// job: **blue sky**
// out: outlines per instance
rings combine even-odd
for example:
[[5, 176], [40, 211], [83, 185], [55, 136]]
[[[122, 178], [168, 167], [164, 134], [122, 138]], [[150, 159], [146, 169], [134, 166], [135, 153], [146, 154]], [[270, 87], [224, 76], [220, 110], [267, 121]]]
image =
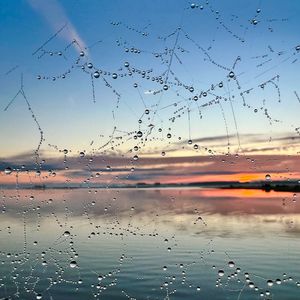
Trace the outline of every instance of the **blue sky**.
[[[142, 146], [141, 153], [178, 149], [178, 155], [185, 155], [177, 146], [178, 138], [185, 140], [230, 134], [232, 153], [238, 150], [237, 129], [240, 136], [244, 134], [260, 134], [265, 136], [264, 143], [280, 134], [297, 136], [299, 102], [294, 92], [299, 93], [299, 55], [295, 48], [300, 42], [298, 33], [300, 5], [297, 1], [225, 1], [194, 2], [199, 6], [191, 10], [191, 1], [88, 1], [29, 1], [6, 1], [2, 2], [0, 13], [1, 55], [1, 90], [0, 135], [2, 142], [0, 156], [4, 157], [36, 149], [39, 139], [39, 133], [23, 98], [19, 96], [6, 112], [2, 110], [20, 88], [20, 77], [22, 72], [24, 79], [24, 90], [44, 133], [45, 139], [40, 150], [50, 153], [54, 149], [47, 144], [57, 145], [58, 149], [68, 149], [76, 153], [83, 150], [90, 152], [104, 145], [116, 126], [115, 137], [124, 135], [122, 139], [113, 139], [107, 150], [118, 153], [126, 153], [136, 144], [132, 132], [140, 130], [147, 134], [150, 124], [154, 125], [147, 143], [139, 142]], [[75, 45], [63, 51], [75, 36], [82, 48], [95, 44], [85, 52], [80, 64], [93, 63], [93, 69], [84, 68], [89, 72], [99, 69], [118, 74], [118, 79], [113, 79], [111, 74], [103, 77], [113, 88], [106, 87], [102, 78], [94, 79], [95, 93], [95, 104], [93, 100], [90, 75], [77, 66], [65, 78], [52, 81], [52, 77], [64, 73], [78, 57], [79, 51]], [[162, 57], [166, 60], [170, 59], [177, 33], [164, 40], [157, 37], [166, 37], [181, 27], [170, 68], [174, 75], [169, 74], [170, 88], [156, 95], [146, 94], [150, 90], [160, 90], [163, 85], [143, 78], [136, 72], [130, 77], [124, 63], [129, 62], [130, 66], [142, 71], [152, 70], [150, 76], [161, 76], [165, 79], [169, 63], [154, 57], [153, 53], [163, 53], [167, 47], [168, 54]], [[237, 56], [241, 57], [234, 70], [241, 89], [237, 87], [235, 80], [228, 80], [229, 71], [218, 67], [207, 60], [207, 56], [190, 40], [186, 38], [185, 33], [207, 52], [214, 61], [231, 69]], [[221, 97], [220, 105], [200, 106], [216, 99], [212, 93], [196, 102], [188, 99], [223, 81], [223, 87], [214, 89], [214, 93]], [[62, 52], [64, 56], [48, 55], [38, 58], [42, 52], [32, 55], [34, 51], [52, 36], [65, 23], [68, 27], [43, 47], [44, 51]], [[195, 88], [193, 94], [181, 86], [174, 85], [176, 76], [184, 84]], [[251, 107], [245, 109], [240, 93], [252, 89], [246, 98]], [[274, 80], [263, 89], [258, 86], [279, 74], [279, 81]], [[142, 50], [140, 54], [123, 51], [126, 46]], [[265, 107], [274, 120], [271, 124], [264, 113]], [[49, 76], [50, 80], [37, 80], [38, 75]], [[281, 103], [278, 103], [277, 83], [280, 91]], [[121, 94], [119, 102], [112, 89]], [[146, 108], [150, 110], [149, 116], [143, 115]], [[224, 101], [229, 95], [230, 90], [231, 101]], [[258, 21], [257, 25], [252, 24], [253, 19]], [[172, 121], [181, 112], [185, 113]], [[142, 124], [137, 123], [142, 115]], [[173, 136], [167, 140], [167, 133]], [[297, 154], [294, 147], [291, 154]], [[204, 143], [202, 153], [206, 153]], [[138, 83], [138, 89], [133, 86]]]

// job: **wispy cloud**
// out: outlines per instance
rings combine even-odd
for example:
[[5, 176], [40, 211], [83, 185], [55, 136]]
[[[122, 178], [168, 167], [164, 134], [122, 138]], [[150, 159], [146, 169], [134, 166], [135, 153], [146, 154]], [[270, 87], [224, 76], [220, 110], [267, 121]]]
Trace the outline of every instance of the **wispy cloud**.
[[[86, 45], [84, 41], [80, 36], [75, 27], [69, 19], [60, 3], [56, 0], [47, 1], [33, 0], [27, 0], [31, 7], [41, 15], [50, 26], [55, 33], [65, 24], [67, 24], [66, 29], [60, 32], [60, 37], [64, 39], [68, 42], [73, 42], [71, 41], [76, 40], [79, 45], [82, 49], [86, 48]], [[77, 46], [76, 49], [77, 51], [81, 51]]]

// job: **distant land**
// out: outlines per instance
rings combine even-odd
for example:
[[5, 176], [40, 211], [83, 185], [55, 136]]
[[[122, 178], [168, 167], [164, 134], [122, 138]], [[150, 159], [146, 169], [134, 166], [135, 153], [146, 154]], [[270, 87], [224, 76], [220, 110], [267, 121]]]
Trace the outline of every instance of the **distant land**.
[[4, 185], [0, 186], [3, 189], [42, 189], [79, 189], [83, 188], [96, 189], [143, 189], [152, 188], [156, 189], [173, 188], [199, 188], [203, 189], [207, 188], [228, 189], [248, 189], [263, 190], [267, 192], [271, 191], [286, 192], [300, 192], [300, 180], [292, 180], [288, 181], [284, 180], [285, 181], [253, 181], [249, 182], [229, 181], [202, 182], [182, 183], [151, 183], [139, 182], [135, 184], [112, 184], [108, 185], [90, 184], [81, 184], [49, 185], [32, 185], [26, 184], [17, 186], [15, 185]]

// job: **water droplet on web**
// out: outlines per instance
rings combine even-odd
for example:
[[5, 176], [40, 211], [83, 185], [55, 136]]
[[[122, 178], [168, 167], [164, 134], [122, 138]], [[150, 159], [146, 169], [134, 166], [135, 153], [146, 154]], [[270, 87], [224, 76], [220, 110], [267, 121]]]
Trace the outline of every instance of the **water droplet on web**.
[[265, 176], [265, 180], [268, 181], [272, 180], [271, 179], [271, 175], [270, 174], [266, 174]]
[[233, 261], [229, 261], [228, 264], [229, 267], [231, 268], [235, 267], [235, 263]]
[[100, 73], [97, 71], [95, 71], [93, 75], [95, 79], [96, 78], [99, 78], [100, 77]]
[[85, 156], [85, 153], [84, 152], [80, 152], [79, 155], [81, 158]]
[[65, 231], [63, 235], [66, 237], [70, 236], [70, 232], [69, 231]]
[[77, 262], [75, 261], [71, 261], [70, 264], [70, 268], [74, 268], [77, 267]]
[[268, 286], [273, 286], [273, 281], [272, 280], [268, 280], [267, 283]]
[[117, 79], [118, 75], [115, 73], [113, 73], [112, 76], [113, 79]]
[[218, 275], [221, 277], [225, 275], [223, 274], [225, 274], [223, 270], [219, 270], [218, 273]]
[[6, 167], [4, 171], [5, 174], [8, 175], [12, 173], [12, 168], [8, 167]]

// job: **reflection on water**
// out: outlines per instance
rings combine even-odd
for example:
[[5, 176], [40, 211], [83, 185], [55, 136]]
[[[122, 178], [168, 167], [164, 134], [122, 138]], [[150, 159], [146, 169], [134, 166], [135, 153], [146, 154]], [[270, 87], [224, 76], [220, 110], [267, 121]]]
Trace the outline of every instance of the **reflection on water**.
[[184, 299], [299, 299], [300, 263], [298, 258], [300, 227], [300, 205], [296, 195], [285, 193], [266, 193], [261, 191], [181, 189], [145, 190], [83, 190], [38, 190], [2, 191], [0, 231], [1, 242], [0, 299]]

